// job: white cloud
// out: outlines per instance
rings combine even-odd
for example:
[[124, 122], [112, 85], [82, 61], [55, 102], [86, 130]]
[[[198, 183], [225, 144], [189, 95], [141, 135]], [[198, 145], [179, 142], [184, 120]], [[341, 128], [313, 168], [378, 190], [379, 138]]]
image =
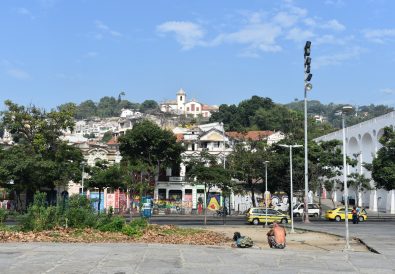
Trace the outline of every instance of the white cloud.
[[318, 68], [331, 65], [339, 65], [348, 60], [350, 60], [358, 58], [364, 51], [365, 50], [359, 47], [354, 47], [341, 53], [337, 53], [332, 55], [328, 55], [322, 56], [317, 57], [315, 62], [314, 63], [315, 67]]
[[121, 33], [112, 29], [108, 26], [102, 22], [98, 20], [97, 20], [93, 23], [95, 23], [96, 27], [99, 31], [95, 36], [96, 39], [102, 39], [106, 36], [104, 35], [109, 35], [115, 37], [121, 37], [122, 35]]
[[387, 95], [394, 95], [395, 93], [395, 88], [384, 88], [379, 91]]
[[21, 15], [29, 17], [31, 19], [35, 19], [35, 17], [28, 9], [21, 7], [22, 8], [18, 8], [17, 11], [18, 14]]
[[214, 40], [213, 44], [230, 43], [247, 44], [250, 50], [256, 49], [267, 52], [277, 52], [281, 50], [280, 46], [276, 44], [276, 38], [280, 35], [282, 31], [280, 27], [268, 24], [255, 24], [253, 25], [249, 25], [242, 29], [236, 32], [226, 34], [222, 34]]
[[341, 31], [345, 30], [345, 26], [337, 21], [338, 20], [333, 19], [332, 20], [325, 22], [322, 26], [322, 28], [328, 29], [336, 31]]
[[302, 21], [306, 24], [304, 25], [306, 25], [310, 27], [316, 27], [317, 23], [316, 22], [313, 18], [307, 18]]
[[395, 29], [369, 29], [371, 30], [367, 30], [363, 31], [365, 38], [369, 40], [370, 41], [378, 43], [384, 43], [387, 41], [395, 39]]
[[97, 56], [99, 54], [96, 52], [88, 52], [83, 56], [86, 58], [93, 58]]
[[342, 0], [326, 0], [324, 3], [328, 5], [333, 5], [338, 6], [340, 7], [345, 5], [345, 2]]
[[175, 34], [177, 40], [182, 46], [184, 50], [190, 49], [198, 45], [203, 45], [202, 39], [204, 36], [204, 32], [200, 25], [191, 22], [179, 21], [169, 21], [157, 26], [157, 31], [163, 34], [171, 32]]
[[290, 27], [294, 25], [295, 25], [298, 20], [298, 16], [290, 14], [286, 12], [279, 12], [278, 14], [274, 16], [273, 21], [283, 27]]
[[337, 37], [333, 35], [329, 34], [325, 34], [314, 39], [314, 45], [328, 44], [337, 45], [345, 45], [347, 44], [354, 39], [354, 36]]
[[59, 3], [59, 0], [39, 0], [40, 5], [44, 8], [51, 8], [57, 4], [58, 1]]
[[6, 71], [8, 75], [14, 78], [21, 80], [26, 80], [31, 78], [30, 74], [25, 71], [24, 70], [15, 68], [11, 68]]
[[308, 39], [314, 36], [313, 32], [312, 32], [308, 30], [304, 30], [297, 28], [293, 28], [287, 33], [286, 38], [286, 39], [291, 40], [296, 42], [300, 42], [304, 40]]

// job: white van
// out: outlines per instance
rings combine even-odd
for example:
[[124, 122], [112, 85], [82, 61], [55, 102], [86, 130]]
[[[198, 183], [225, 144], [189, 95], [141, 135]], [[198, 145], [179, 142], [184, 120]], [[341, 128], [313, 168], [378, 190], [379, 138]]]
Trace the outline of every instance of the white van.
[[[320, 214], [320, 208], [318, 204], [309, 203], [308, 206], [308, 214], [314, 216], [314, 217], [318, 217]], [[302, 215], [304, 212], [304, 203], [300, 203], [296, 205], [295, 205], [293, 209], [293, 212], [294, 216], [302, 216]]]

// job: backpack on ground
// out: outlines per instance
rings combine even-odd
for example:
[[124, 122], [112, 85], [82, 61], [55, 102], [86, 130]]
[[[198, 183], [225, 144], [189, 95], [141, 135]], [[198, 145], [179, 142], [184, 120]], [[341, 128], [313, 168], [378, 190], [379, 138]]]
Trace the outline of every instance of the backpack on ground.
[[253, 242], [251, 238], [247, 236], [240, 236], [242, 235], [238, 232], [235, 232], [234, 235], [233, 240], [237, 242], [236, 243], [237, 247], [244, 248], [251, 247], [253, 246]]

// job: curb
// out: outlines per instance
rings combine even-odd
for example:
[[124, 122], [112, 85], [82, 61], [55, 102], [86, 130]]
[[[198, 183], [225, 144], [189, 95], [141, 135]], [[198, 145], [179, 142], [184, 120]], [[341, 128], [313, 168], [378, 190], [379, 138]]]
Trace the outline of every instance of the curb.
[[[324, 234], [338, 237], [343, 238], [345, 237], [337, 234], [321, 231], [314, 230], [303, 228], [295, 228], [295, 229], [308, 232], [313, 232], [320, 233]], [[355, 237], [352, 238], [358, 241], [362, 244], [371, 252], [377, 254], [381, 254], [381, 253], [377, 251], [377, 250], [370, 246], [365, 243], [362, 239]]]

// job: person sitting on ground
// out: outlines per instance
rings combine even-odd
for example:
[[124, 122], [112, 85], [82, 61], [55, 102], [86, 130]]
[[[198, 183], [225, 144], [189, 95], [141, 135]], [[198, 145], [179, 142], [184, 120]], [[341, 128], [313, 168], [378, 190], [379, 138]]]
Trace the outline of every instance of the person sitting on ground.
[[272, 230], [271, 228], [267, 234], [268, 242], [270, 248], [283, 249], [285, 248], [286, 244], [286, 232], [285, 228], [284, 228], [277, 223], [275, 221], [273, 224]]

